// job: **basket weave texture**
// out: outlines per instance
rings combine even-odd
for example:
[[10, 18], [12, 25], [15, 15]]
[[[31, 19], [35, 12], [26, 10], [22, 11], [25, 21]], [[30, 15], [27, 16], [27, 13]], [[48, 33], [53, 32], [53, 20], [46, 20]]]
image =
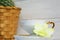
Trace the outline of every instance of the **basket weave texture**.
[[18, 23], [19, 15], [21, 11], [21, 8], [13, 7], [6, 7], [0, 6], [0, 35], [4, 37], [5, 38], [12, 38], [15, 34], [17, 29]]

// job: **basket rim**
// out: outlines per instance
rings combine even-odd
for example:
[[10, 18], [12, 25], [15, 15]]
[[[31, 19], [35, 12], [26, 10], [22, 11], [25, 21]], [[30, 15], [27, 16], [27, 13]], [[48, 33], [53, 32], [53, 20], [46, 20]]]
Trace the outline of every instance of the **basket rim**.
[[0, 9], [16, 9], [21, 10], [21, 8], [13, 6], [14, 7], [6, 6], [0, 6]]

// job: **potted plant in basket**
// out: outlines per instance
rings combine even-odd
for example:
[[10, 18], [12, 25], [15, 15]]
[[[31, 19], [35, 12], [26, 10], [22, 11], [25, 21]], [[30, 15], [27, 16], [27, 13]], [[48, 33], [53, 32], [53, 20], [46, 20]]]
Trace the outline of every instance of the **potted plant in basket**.
[[17, 8], [12, 0], [0, 0], [0, 40], [15, 40], [13, 39], [15, 34], [16, 34], [16, 31], [18, 23], [19, 15], [21, 11], [21, 8]]

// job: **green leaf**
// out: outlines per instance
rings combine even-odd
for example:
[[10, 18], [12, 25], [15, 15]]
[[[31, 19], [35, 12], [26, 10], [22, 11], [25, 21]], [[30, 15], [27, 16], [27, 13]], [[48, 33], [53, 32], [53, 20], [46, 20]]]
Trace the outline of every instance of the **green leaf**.
[[14, 2], [11, 0], [0, 0], [0, 5], [3, 6], [15, 6]]

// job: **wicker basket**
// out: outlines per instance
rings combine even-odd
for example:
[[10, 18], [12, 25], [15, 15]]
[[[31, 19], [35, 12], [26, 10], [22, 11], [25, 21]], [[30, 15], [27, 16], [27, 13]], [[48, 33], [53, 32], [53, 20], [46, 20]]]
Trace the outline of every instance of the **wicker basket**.
[[[21, 10], [21, 8], [11, 7], [6, 7], [0, 6], [0, 36], [3, 36], [3, 38], [14, 38], [12, 37], [15, 35], [18, 24], [19, 15]], [[9, 39], [7, 39], [7, 40], [8, 40]]]

